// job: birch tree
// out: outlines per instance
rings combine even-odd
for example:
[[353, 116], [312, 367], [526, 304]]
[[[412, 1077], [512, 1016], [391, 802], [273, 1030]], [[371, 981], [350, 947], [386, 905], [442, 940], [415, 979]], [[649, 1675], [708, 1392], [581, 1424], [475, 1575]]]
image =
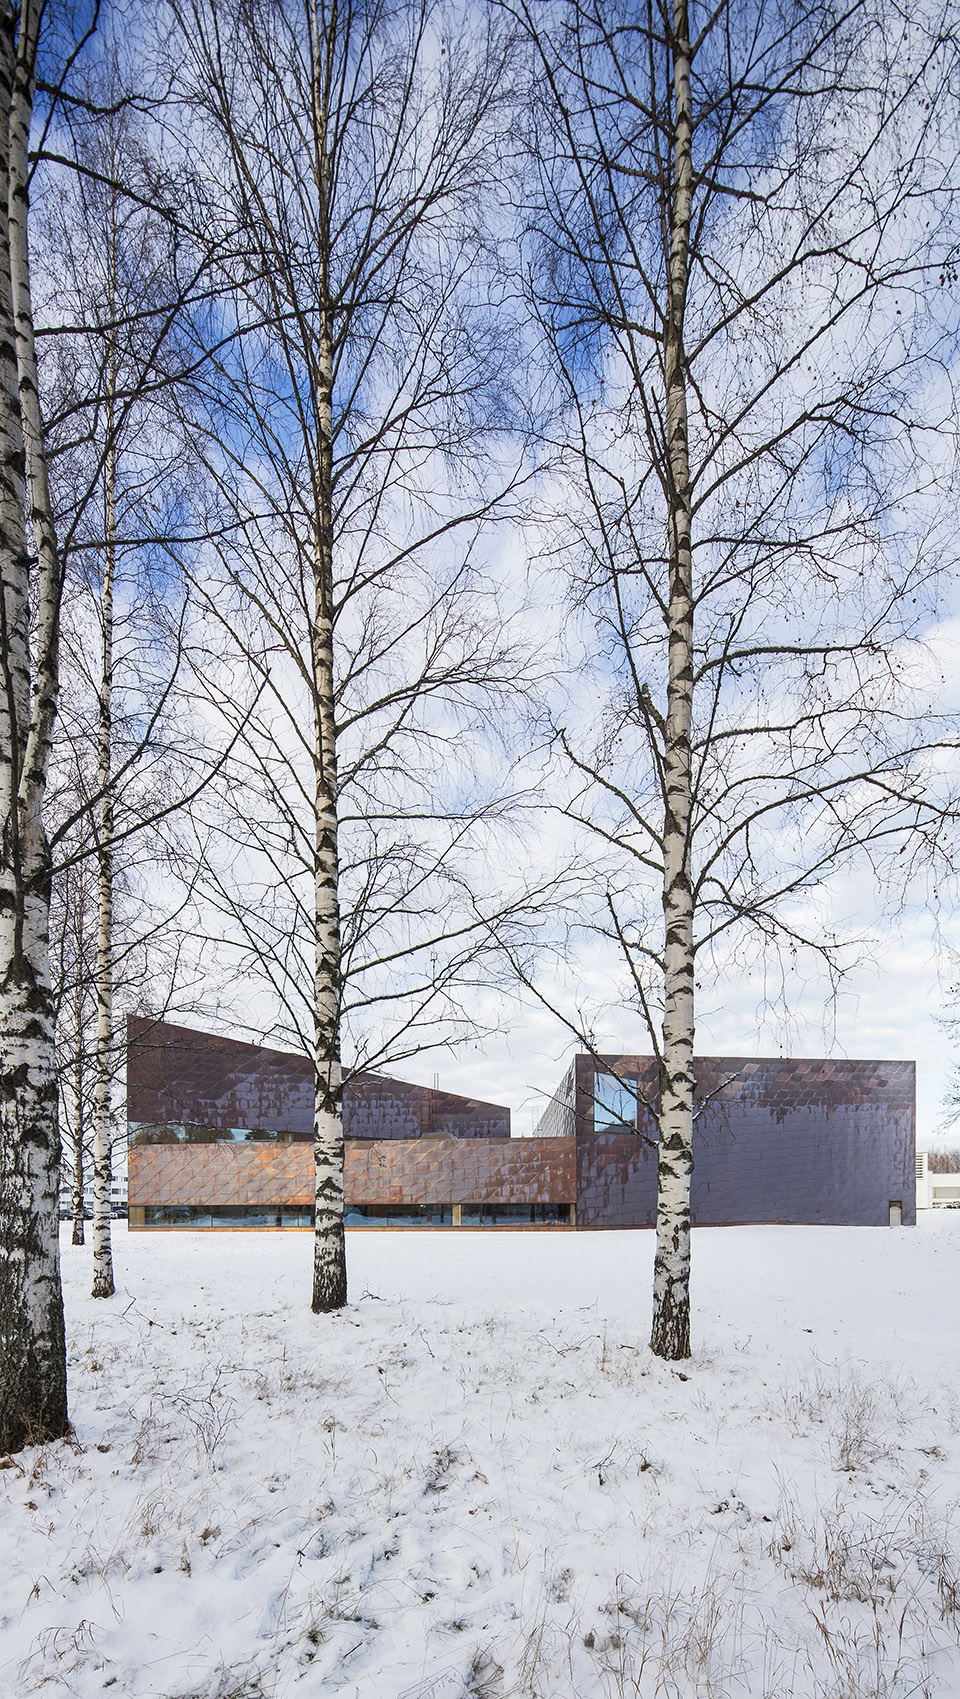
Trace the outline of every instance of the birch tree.
[[531, 198], [528, 220], [534, 310], [559, 386], [562, 426], [555, 439], [574, 494], [554, 540], [570, 562], [586, 667], [605, 705], [602, 716], [552, 711], [548, 728], [575, 781], [566, 809], [604, 849], [597, 924], [622, 955], [629, 993], [660, 1063], [658, 1197], [652, 1350], [669, 1360], [688, 1356], [696, 991], [737, 947], [774, 951], [788, 973], [799, 952], [812, 948], [833, 974], [843, 969], [843, 940], [815, 908], [833, 873], [860, 854], [886, 878], [901, 848], [936, 840], [950, 801], [930, 780], [936, 750], [951, 734], [924, 714], [923, 663], [911, 646], [935, 604], [937, 576], [953, 555], [937, 498], [950, 452], [949, 407], [931, 384], [949, 325], [936, 300], [954, 249], [955, 152], [946, 120], [947, 47], [936, 8], [908, 19], [894, 5], [670, 1], [635, 7], [609, 0], [574, 0], [556, 7], [512, 6], [532, 49]]
[[[187, 621], [183, 578], [172, 578], [164, 546], [172, 528], [182, 530], [190, 508], [189, 475], [170, 397], [196, 352], [181, 337], [182, 321], [206, 298], [208, 254], [201, 241], [180, 262], [179, 231], [170, 208], [178, 202], [178, 184], [156, 156], [139, 110], [147, 101], [138, 83], [139, 65], [127, 66], [115, 41], [106, 40], [97, 58], [60, 98], [65, 110], [55, 165], [37, 217], [45, 288], [40, 375], [47, 404], [47, 439], [63, 575], [72, 593], [62, 641], [68, 667], [49, 809], [55, 882], [76, 883], [84, 856], [96, 863], [96, 918], [84, 994], [95, 998], [94, 1035], [81, 1048], [92, 1084], [93, 1297], [113, 1295], [110, 1194], [116, 1082], [121, 1051], [113, 1030], [117, 973], [126, 1002], [138, 978], [143, 944], [164, 924], [158, 879], [149, 900], [134, 892], [136, 863], [158, 857], [157, 824], [194, 796], [211, 769], [210, 755], [186, 720], [178, 685]], [[115, 905], [118, 872], [123, 875], [123, 914], [118, 933]]]
[[53, 886], [50, 920], [50, 943], [59, 1083], [59, 1115], [64, 1151], [61, 1199], [69, 1182], [72, 1213], [72, 1243], [77, 1247], [85, 1244], [85, 1188], [91, 1153], [91, 1024], [95, 1025], [95, 974], [92, 945], [95, 938], [96, 880], [91, 860], [83, 856], [70, 865]]
[[108, 375], [107, 452], [104, 474], [104, 555], [101, 609], [103, 628], [101, 673], [98, 697], [97, 788], [100, 797], [97, 826], [98, 919], [96, 973], [97, 1001], [97, 1031], [93, 1118], [93, 1160], [94, 1194], [93, 1243], [94, 1266], [92, 1296], [111, 1297], [115, 1291], [111, 1236], [113, 1030], [114, 965], [113, 961], [114, 847], [113, 744], [114, 598], [116, 572], [116, 443], [114, 411], [115, 370]]
[[[363, 955], [372, 974], [388, 975], [419, 952], [420, 1009], [438, 1006], [446, 974], [437, 961], [455, 932], [439, 918], [453, 852], [470, 823], [472, 803], [431, 796], [426, 773], [441, 735], [455, 748], [455, 718], [488, 691], [507, 693], [519, 670], [496, 617], [472, 556], [496, 500], [477, 469], [506, 418], [505, 343], [481, 215], [493, 171], [506, 71], [505, 46], [491, 24], [429, 4], [210, 4], [177, 0], [179, 88], [191, 126], [200, 125], [210, 165], [204, 222], [223, 231], [225, 301], [209, 330], [223, 351], [208, 363], [193, 443], [213, 490], [207, 596], [212, 633], [207, 677], [238, 677], [229, 653], [245, 656], [251, 687], [243, 779], [230, 817], [237, 831], [245, 799], [262, 789], [241, 844], [231, 844], [235, 878], [256, 855], [268, 866], [262, 907], [246, 908], [247, 938], [272, 936], [259, 964], [291, 1006], [309, 984], [307, 1045], [316, 1060], [316, 1231], [312, 1308], [322, 1313], [345, 1303], [342, 1098], [345, 965]], [[225, 911], [241, 917], [219, 864], [218, 894]], [[446, 845], [424, 842], [449, 805]], [[374, 943], [373, 913], [396, 929]]]
[[59, 1144], [54, 1020], [48, 948], [50, 861], [42, 811], [57, 697], [60, 576], [45, 460], [32, 319], [28, 232], [29, 139], [41, 5], [28, 2], [20, 7], [5, 5], [0, 13], [0, 449], [0, 571], [2, 579], [0, 730], [0, 816], [3, 826], [0, 872], [0, 1394], [0, 1445], [6, 1452], [65, 1432], [68, 1426], [65, 1348], [58, 1242]]

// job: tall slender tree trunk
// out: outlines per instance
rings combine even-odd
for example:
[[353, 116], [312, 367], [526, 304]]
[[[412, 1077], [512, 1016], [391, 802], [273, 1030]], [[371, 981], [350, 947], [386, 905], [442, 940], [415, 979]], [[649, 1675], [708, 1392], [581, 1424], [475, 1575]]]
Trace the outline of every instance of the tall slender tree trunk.
[[[36, 3], [0, 4], [0, 580], [0, 827], [3, 836], [0, 857], [0, 1451], [64, 1434], [68, 1427], [65, 1345], [59, 1255], [59, 1140], [54, 1022], [49, 959], [50, 858], [41, 813], [56, 702], [60, 577], [47, 484], [34, 351], [27, 237], [28, 185], [27, 159], [38, 14]], [[37, 558], [36, 614], [31, 634], [31, 551], [27, 531], [28, 494]]]
[[84, 1172], [82, 1139], [79, 1128], [72, 1142], [72, 1245], [79, 1247], [85, 1246], [84, 1197]]
[[346, 1304], [347, 1290], [343, 1210], [344, 1154], [340, 1041], [341, 973], [333, 608], [333, 333], [330, 297], [330, 172], [327, 145], [327, 115], [331, 56], [337, 28], [336, 4], [321, 31], [315, 3], [311, 15], [312, 30], [315, 166], [322, 251], [317, 256], [322, 304], [316, 374], [317, 444], [313, 630], [311, 636], [315, 726], [315, 1129], [315, 1209], [313, 1311], [323, 1314]]
[[[73, 1246], [83, 1246], [85, 1242], [84, 1217], [84, 1112], [85, 1090], [82, 1038], [83, 1031], [82, 1014], [82, 979], [78, 971], [75, 995], [76, 1010], [75, 1029], [77, 1036], [77, 1048], [73, 1071], [74, 1119], [72, 1137], [72, 1211], [73, 1217], [72, 1240]], [[82, 930], [78, 925], [78, 940], [82, 948]], [[82, 913], [82, 905], [78, 903], [78, 911]]]
[[313, 1311], [327, 1312], [344, 1306], [347, 1294], [343, 1210], [344, 1151], [340, 1054], [340, 941], [336, 751], [334, 730], [333, 677], [333, 636], [329, 602], [329, 547], [321, 545], [318, 562], [313, 643], [316, 698], [315, 815], [315, 925], [316, 947], [315, 1012], [315, 1210]]
[[691, 733], [693, 686], [693, 613], [691, 501], [684, 333], [693, 184], [691, 70], [687, 0], [676, 0], [673, 17], [673, 168], [671, 190], [665, 358], [669, 583], [667, 608], [668, 672], [664, 773], [663, 890], [665, 969], [656, 1250], [651, 1348], [657, 1355], [674, 1361], [690, 1355], [690, 1213], [694, 1087], [694, 945], [690, 839], [692, 803]]
[[94, 1180], [92, 1297], [112, 1297], [115, 1291], [111, 1229], [113, 1035], [113, 918], [114, 810], [112, 788], [113, 633], [116, 535], [116, 451], [112, 404], [107, 409], [108, 448], [105, 464], [105, 542], [101, 606], [102, 628], [102, 662], [98, 711], [98, 790], [100, 794], [97, 853], [98, 896], [97, 909], [96, 993], [97, 1015], [93, 1111], [93, 1170]]

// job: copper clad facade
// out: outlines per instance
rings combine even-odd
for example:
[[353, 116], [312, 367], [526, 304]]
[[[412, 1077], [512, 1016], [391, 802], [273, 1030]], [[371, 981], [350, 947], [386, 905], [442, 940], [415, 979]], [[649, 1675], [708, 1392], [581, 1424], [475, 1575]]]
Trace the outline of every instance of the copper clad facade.
[[[345, 1200], [357, 1216], [437, 1208], [439, 1225], [461, 1223], [460, 1205], [489, 1205], [490, 1219], [559, 1223], [574, 1219], [578, 1228], [643, 1228], [656, 1219], [656, 1065], [650, 1056], [577, 1056], [550, 1100], [533, 1139], [510, 1139], [510, 1111], [503, 1106], [366, 1073], [345, 1086]], [[912, 1062], [809, 1059], [701, 1058], [696, 1061], [696, 1097], [703, 1106], [694, 1133], [693, 1220], [700, 1225], [767, 1222], [886, 1225], [895, 1203], [905, 1224], [915, 1221], [915, 1070]], [[131, 1225], [160, 1224], [164, 1212], [219, 1209], [239, 1216], [262, 1208], [308, 1212], [289, 1224], [306, 1225], [313, 1201], [311, 1065], [307, 1059], [158, 1022], [131, 1020], [128, 1047], [129, 1187]]]
[[310, 1207], [314, 1200], [312, 1147], [305, 1143], [281, 1145], [223, 1143], [197, 1146], [167, 1145], [140, 1145], [129, 1150], [129, 1195], [131, 1207], [149, 1206], [298, 1205]]
[[[891, 1202], [900, 1203], [903, 1224], [915, 1223], [915, 1063], [905, 1061], [803, 1059], [698, 1058], [695, 1064], [697, 1097], [705, 1106], [695, 1125], [692, 1218], [696, 1225], [768, 1223], [851, 1225], [887, 1225]], [[652, 1118], [640, 1105], [639, 1129], [651, 1143], [630, 1133], [593, 1131], [594, 1063], [585, 1056], [577, 1058], [567, 1122], [576, 1132], [578, 1159], [577, 1222], [583, 1228], [648, 1226], [654, 1222], [656, 1206], [656, 1135]], [[626, 1082], [637, 1080], [641, 1095], [655, 1102], [656, 1072], [650, 1057], [612, 1056], [599, 1058], [610, 1072]]]
[[401, 1140], [452, 1138], [460, 1140], [510, 1140], [511, 1121], [509, 1108], [434, 1088], [427, 1088], [373, 1074], [359, 1074], [344, 1090], [344, 1130], [346, 1139]]
[[[348, 1205], [499, 1203], [574, 1203], [576, 1195], [576, 1153], [574, 1140], [533, 1140], [463, 1144], [456, 1140], [392, 1141], [386, 1149], [376, 1144], [347, 1144], [345, 1168], [345, 1200]], [[314, 1188], [312, 1150], [308, 1145], [217, 1144], [200, 1146], [148, 1145], [134, 1147], [129, 1154], [129, 1191], [132, 1206], [312, 1205]]]
[[227, 1130], [231, 1128], [267, 1129], [311, 1138], [313, 1125], [313, 1072], [310, 1059], [159, 1021], [130, 1016], [127, 1022], [127, 1122], [157, 1125], [194, 1123]]
[[[313, 1066], [308, 1058], [140, 1017], [128, 1017], [127, 1117], [130, 1123], [157, 1127], [189, 1124], [227, 1131], [234, 1128], [271, 1131], [305, 1139], [313, 1138]], [[360, 1073], [344, 1089], [344, 1129], [346, 1138], [395, 1139], [438, 1137], [510, 1139], [510, 1108], [369, 1073]]]
[[348, 1202], [369, 1204], [408, 1203], [413, 1204], [483, 1202], [511, 1204], [576, 1202], [576, 1146], [574, 1140], [529, 1139], [500, 1142], [474, 1140], [468, 1145], [452, 1140], [402, 1142], [383, 1150], [374, 1145], [347, 1146], [345, 1191]]

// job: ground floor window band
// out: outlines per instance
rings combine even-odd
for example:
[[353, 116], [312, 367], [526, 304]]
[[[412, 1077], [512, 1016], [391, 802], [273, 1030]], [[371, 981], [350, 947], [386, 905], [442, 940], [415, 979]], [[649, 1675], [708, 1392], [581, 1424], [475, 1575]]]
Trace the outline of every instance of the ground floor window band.
[[308, 1205], [157, 1205], [131, 1206], [130, 1225], [184, 1227], [196, 1228], [219, 1227], [278, 1228], [282, 1227], [309, 1228], [313, 1226], [314, 1212]]
[[572, 1221], [572, 1208], [571, 1204], [547, 1203], [503, 1204], [497, 1203], [465, 1203], [460, 1206], [460, 1224], [465, 1227], [496, 1225], [570, 1225]]
[[[510, 1204], [492, 1203], [437, 1204], [347, 1205], [344, 1217], [346, 1227], [422, 1227], [571, 1226], [575, 1220], [572, 1204], [535, 1203]], [[314, 1208], [304, 1205], [186, 1205], [132, 1205], [130, 1212], [130, 1227], [229, 1228], [313, 1228]]]
[[496, 1202], [475, 1203], [469, 1202], [455, 1205], [349, 1205], [345, 1212], [345, 1225], [350, 1226], [440, 1226], [463, 1227], [548, 1225], [572, 1225], [573, 1212], [571, 1204], [541, 1203], [508, 1204]]

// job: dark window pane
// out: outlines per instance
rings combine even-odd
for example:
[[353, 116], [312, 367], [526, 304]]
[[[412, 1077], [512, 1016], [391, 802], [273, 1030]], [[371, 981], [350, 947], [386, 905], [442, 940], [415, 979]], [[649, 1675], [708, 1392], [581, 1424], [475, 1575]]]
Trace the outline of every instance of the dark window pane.
[[535, 1225], [570, 1225], [570, 1204], [540, 1203], [508, 1204], [493, 1202], [479, 1204], [475, 1203], [463, 1204], [461, 1208], [461, 1222], [462, 1226]]
[[[306, 1205], [165, 1205], [143, 1206], [143, 1225], [190, 1228], [309, 1228], [313, 1226], [314, 1210]], [[464, 1227], [543, 1225], [570, 1225], [570, 1205], [547, 1203], [504, 1204], [500, 1203], [468, 1203], [461, 1206], [460, 1219]], [[394, 1205], [348, 1205], [345, 1211], [345, 1225], [361, 1227], [452, 1227], [454, 1209], [448, 1204]]]
[[395, 1204], [391, 1205], [349, 1205], [345, 1213], [345, 1225], [350, 1226], [380, 1226], [384, 1227], [431, 1226], [452, 1226], [452, 1208], [448, 1205], [417, 1205]]
[[275, 1206], [254, 1205], [172, 1206], [145, 1206], [143, 1219], [146, 1226], [175, 1226], [195, 1228], [219, 1227], [224, 1228], [245, 1227], [249, 1228], [308, 1227], [313, 1225], [313, 1210], [308, 1206], [287, 1205]]

